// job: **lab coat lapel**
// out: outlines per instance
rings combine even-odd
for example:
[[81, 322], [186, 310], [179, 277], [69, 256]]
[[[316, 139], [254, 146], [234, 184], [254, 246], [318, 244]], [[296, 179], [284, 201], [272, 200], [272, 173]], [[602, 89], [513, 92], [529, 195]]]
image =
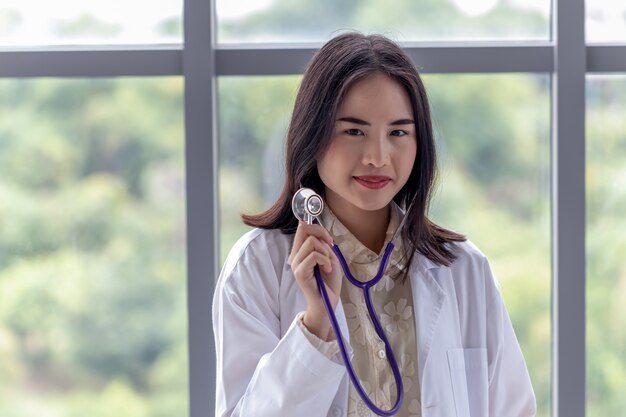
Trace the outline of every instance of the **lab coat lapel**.
[[415, 253], [415, 258], [412, 263], [410, 273], [411, 285], [414, 303], [416, 334], [418, 346], [419, 380], [423, 380], [424, 365], [426, 364], [439, 321], [440, 314], [444, 301], [445, 293], [430, 271], [442, 267], [419, 253]]
[[353, 350], [350, 343], [350, 335], [345, 314], [343, 307], [343, 303], [340, 299], [335, 309], [335, 313], [339, 327], [342, 333], [346, 348], [348, 357], [352, 359], [353, 355]]
[[350, 339], [349, 336], [349, 332], [348, 328], [347, 321], [343, 307], [343, 305], [341, 301], [339, 301], [335, 310], [336, 317], [341, 331], [344, 336], [344, 338], [348, 343]]

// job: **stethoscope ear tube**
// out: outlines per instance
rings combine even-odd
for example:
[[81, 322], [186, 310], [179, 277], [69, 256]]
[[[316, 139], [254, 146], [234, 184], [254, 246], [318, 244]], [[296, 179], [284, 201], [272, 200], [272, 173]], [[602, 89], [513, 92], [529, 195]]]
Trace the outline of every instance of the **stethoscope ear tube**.
[[[387, 417], [392, 416], [398, 412], [402, 404], [404, 391], [403, 384], [399, 368], [389, 342], [374, 310], [369, 290], [373, 284], [363, 287], [366, 304], [377, 334], [385, 344], [386, 354], [396, 382], [397, 394], [396, 402], [390, 410], [383, 410], [371, 401], [367, 394], [361, 385], [354, 369], [347, 354], [347, 351], [339, 325], [328, 295], [325, 284], [321, 276], [319, 266], [315, 266], [314, 271], [318, 287], [335, 335], [343, 361], [347, 369], [350, 378], [357, 392], [364, 402], [372, 411], [378, 415]], [[394, 245], [390, 242], [387, 246], [376, 278], [372, 279], [370, 282], [377, 282], [384, 272], [389, 256], [393, 249]], [[344, 271], [351, 277], [346, 261], [336, 244], [332, 245], [333, 250], [338, 257]]]

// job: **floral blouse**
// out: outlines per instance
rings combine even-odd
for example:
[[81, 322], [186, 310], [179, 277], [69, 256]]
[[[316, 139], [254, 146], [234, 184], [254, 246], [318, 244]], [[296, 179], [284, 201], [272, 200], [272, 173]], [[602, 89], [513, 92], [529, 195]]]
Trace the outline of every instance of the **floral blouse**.
[[[401, 239], [395, 239], [395, 248], [390, 257], [386, 273], [371, 291], [374, 306], [400, 367], [404, 388], [404, 401], [400, 410], [396, 415], [402, 417], [420, 417], [420, 392], [417, 368], [417, 348], [412, 293], [409, 279], [394, 278], [405, 265], [400, 264], [403, 251]], [[388, 363], [384, 344], [377, 334], [368, 313], [362, 290], [354, 286], [344, 277], [341, 292], [341, 298], [350, 334], [350, 341], [353, 352], [352, 364], [368, 396], [380, 408], [387, 410], [396, 403], [396, 386], [392, 371]], [[392, 203], [390, 220], [386, 234], [385, 242], [380, 254], [376, 254], [358, 241], [326, 206], [319, 220], [329, 232], [345, 257], [352, 273], [358, 280], [365, 281], [375, 276], [386, 245], [395, 232], [402, 214], [398, 206]], [[299, 323], [306, 336], [314, 346], [328, 357], [337, 359], [339, 347], [336, 340], [326, 342], [309, 332], [303, 324], [301, 314]], [[375, 417], [359, 396], [354, 386], [350, 384], [348, 411], [347, 417]]]

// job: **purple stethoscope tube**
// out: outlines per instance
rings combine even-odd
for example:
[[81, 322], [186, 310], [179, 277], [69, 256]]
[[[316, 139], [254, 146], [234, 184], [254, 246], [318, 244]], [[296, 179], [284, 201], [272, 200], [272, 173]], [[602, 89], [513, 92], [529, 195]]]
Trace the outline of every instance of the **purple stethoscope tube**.
[[[404, 221], [404, 218], [394, 236], [387, 244], [376, 275], [368, 281], [362, 282], [356, 279], [351, 273], [348, 265], [338, 246], [334, 242], [332, 248], [338, 259], [345, 275], [352, 285], [361, 288], [370, 317], [378, 335], [385, 345], [386, 355], [396, 382], [397, 394], [395, 405], [389, 410], [383, 410], [371, 401], [361, 385], [348, 356], [342, 333], [328, 295], [325, 284], [322, 278], [319, 266], [315, 266], [314, 270], [316, 281], [341, 353], [342, 358], [354, 387], [369, 409], [378, 415], [387, 417], [392, 416], [398, 412], [402, 404], [404, 397], [403, 383], [398, 365], [391, 346], [379, 321], [371, 298], [370, 289], [379, 282], [385, 273], [389, 258], [394, 248], [393, 241], [397, 235]], [[292, 202], [292, 209], [296, 218], [310, 224], [321, 214], [324, 205], [321, 197], [312, 190], [307, 188], [301, 188], [294, 195]]]
[[378, 335], [385, 344], [386, 354], [395, 379], [397, 390], [397, 396], [395, 405], [389, 410], [383, 410], [379, 408], [370, 399], [359, 382], [358, 377], [348, 357], [342, 334], [340, 329], [320, 272], [319, 266], [315, 266], [314, 270], [317, 283], [334, 332], [339, 346], [341, 355], [353, 385], [364, 402], [374, 413], [380, 416], [392, 416], [398, 412], [403, 402], [403, 384], [399, 368], [393, 351], [382, 327], [379, 321], [371, 300], [370, 289], [380, 281], [384, 274], [388, 260], [394, 248], [394, 244], [390, 241], [387, 245], [376, 275], [368, 281], [364, 282], [358, 281], [351, 273], [348, 265], [338, 246], [333, 243], [332, 248], [339, 260], [346, 277], [352, 284], [362, 289], [364, 293], [365, 302], [370, 316]]

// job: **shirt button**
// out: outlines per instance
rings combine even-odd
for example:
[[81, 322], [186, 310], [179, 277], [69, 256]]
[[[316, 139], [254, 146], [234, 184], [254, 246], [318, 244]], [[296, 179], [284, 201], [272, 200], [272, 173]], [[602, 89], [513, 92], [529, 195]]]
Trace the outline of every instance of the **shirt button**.
[[342, 409], [338, 407], [333, 407], [333, 409], [331, 411], [331, 416], [334, 417], [341, 417], [342, 415]]
[[386, 355], [386, 353], [384, 349], [380, 349], [378, 352], [378, 357], [381, 359], [385, 359]]

